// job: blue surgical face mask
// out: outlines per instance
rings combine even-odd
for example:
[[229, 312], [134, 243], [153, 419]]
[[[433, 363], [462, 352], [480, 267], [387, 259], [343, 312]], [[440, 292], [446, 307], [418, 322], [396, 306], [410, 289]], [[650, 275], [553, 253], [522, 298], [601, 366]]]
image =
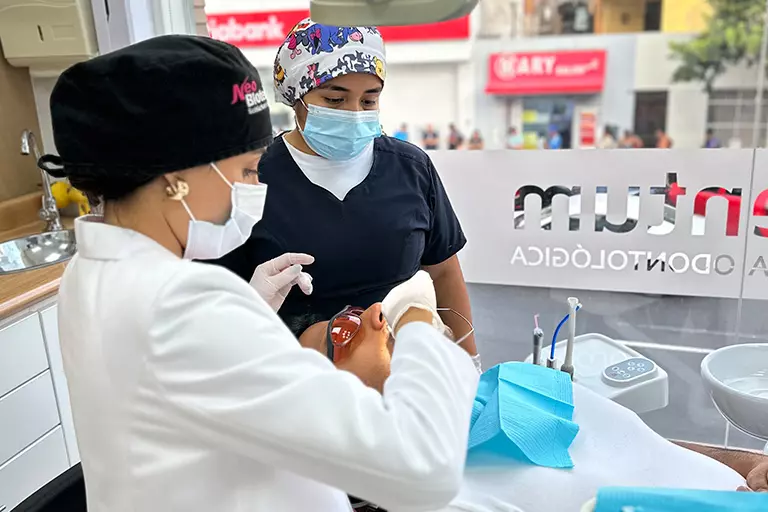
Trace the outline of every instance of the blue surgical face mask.
[[313, 105], [307, 105], [302, 101], [308, 112], [304, 128], [299, 130], [309, 147], [317, 154], [330, 160], [340, 161], [349, 160], [359, 155], [368, 144], [382, 134], [378, 111], [349, 111], [332, 109]]

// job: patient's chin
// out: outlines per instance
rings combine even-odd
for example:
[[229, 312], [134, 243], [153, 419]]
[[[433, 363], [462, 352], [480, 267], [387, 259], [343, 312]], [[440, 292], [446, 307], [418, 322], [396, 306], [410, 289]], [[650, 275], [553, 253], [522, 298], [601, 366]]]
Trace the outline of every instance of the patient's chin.
[[367, 386], [375, 389], [381, 393], [383, 393], [383, 389], [385, 381], [389, 377], [391, 369], [390, 368], [390, 361], [388, 357], [385, 359], [383, 358], [378, 360], [376, 364], [372, 365], [370, 371], [364, 379], [361, 379]]
[[380, 343], [369, 339], [353, 348], [352, 352], [342, 360], [335, 363], [339, 369], [345, 370], [354, 374], [367, 386], [382, 392], [384, 384], [390, 373], [391, 356], [386, 342]]

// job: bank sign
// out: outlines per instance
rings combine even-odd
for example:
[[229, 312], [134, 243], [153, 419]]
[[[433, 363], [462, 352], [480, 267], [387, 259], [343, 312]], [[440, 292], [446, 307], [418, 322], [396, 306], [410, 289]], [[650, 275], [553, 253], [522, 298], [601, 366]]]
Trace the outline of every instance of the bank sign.
[[[207, 27], [212, 38], [227, 42], [241, 48], [250, 48], [267, 47], [276, 49], [283, 43], [289, 30], [300, 21], [310, 16], [308, 9], [299, 10], [263, 11], [225, 13], [207, 12]], [[461, 40], [468, 39], [470, 32], [469, 16], [456, 19], [428, 24], [405, 26], [383, 26], [379, 28], [385, 43], [406, 42]]]
[[431, 154], [470, 242], [460, 255], [468, 282], [562, 288], [731, 298], [768, 299], [768, 152], [748, 150], [649, 150], [629, 150], [437, 152]]

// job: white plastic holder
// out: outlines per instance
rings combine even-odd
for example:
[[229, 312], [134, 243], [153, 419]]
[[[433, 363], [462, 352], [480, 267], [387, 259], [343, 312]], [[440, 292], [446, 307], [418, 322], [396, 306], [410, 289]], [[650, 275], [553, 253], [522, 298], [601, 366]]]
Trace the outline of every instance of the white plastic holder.
[[[575, 371], [573, 381], [638, 413], [643, 413], [664, 408], [668, 405], [669, 395], [668, 376], [667, 372], [651, 360], [620, 342], [598, 333], [587, 333], [574, 338], [573, 358]], [[621, 384], [612, 379], [607, 379], [603, 371], [632, 358], [644, 359], [653, 363], [653, 369], [640, 379], [632, 379], [627, 383]], [[566, 352], [566, 340], [555, 344], [555, 357], [562, 362]], [[550, 354], [550, 345], [546, 343], [541, 352], [541, 360], [546, 361]], [[527, 358], [526, 362], [532, 363], [532, 355]]]

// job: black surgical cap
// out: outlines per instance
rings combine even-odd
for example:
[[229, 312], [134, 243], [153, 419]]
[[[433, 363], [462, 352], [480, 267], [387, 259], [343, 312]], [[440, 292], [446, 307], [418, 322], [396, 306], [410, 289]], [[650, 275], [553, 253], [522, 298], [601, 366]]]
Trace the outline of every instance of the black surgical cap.
[[56, 177], [68, 177], [76, 188], [108, 200], [122, 197], [163, 174], [210, 163], [265, 147], [272, 139], [272, 128], [265, 94], [257, 71], [238, 49], [228, 44], [205, 37], [171, 35], [150, 39], [70, 67], [59, 78], [51, 96], [50, 103], [55, 144], [60, 158], [44, 156], [40, 164]]

